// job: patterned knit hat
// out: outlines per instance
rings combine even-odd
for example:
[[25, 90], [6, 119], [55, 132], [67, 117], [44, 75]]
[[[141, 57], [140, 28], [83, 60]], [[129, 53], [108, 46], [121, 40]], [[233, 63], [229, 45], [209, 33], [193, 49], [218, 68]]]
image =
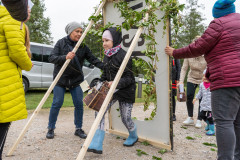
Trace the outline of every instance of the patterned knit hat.
[[235, 5], [233, 3], [237, 0], [217, 0], [214, 5], [212, 10], [212, 14], [214, 18], [219, 18], [229, 14], [237, 12], [235, 10]]

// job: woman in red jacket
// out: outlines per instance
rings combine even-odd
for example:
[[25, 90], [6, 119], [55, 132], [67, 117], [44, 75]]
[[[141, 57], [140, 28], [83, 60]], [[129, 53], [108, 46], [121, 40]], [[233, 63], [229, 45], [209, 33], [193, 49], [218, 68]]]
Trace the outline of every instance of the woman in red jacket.
[[204, 55], [207, 65], [207, 72], [205, 76], [208, 78], [211, 83], [210, 89], [212, 94], [212, 108], [213, 114], [216, 124], [216, 136], [218, 148], [218, 160], [236, 160], [240, 160], [240, 74], [239, 70], [240, 66], [240, 14], [235, 13], [235, 6], [234, 4], [235, 0], [219, 0], [214, 4], [213, 11], [213, 15], [214, 19], [201, 37], [193, 43], [186, 47], [179, 49], [174, 49], [168, 46], [165, 49], [165, 53], [176, 58], [190, 58]]

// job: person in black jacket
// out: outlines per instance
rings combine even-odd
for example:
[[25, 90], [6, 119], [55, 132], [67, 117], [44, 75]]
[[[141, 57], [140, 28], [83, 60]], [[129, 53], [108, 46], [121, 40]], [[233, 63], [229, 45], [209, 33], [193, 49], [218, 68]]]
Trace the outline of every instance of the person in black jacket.
[[50, 139], [54, 138], [54, 132], [55, 126], [59, 112], [64, 100], [64, 95], [67, 87], [72, 95], [73, 103], [75, 108], [74, 113], [74, 123], [76, 127], [75, 135], [85, 139], [87, 136], [82, 129], [83, 111], [83, 93], [80, 84], [84, 79], [83, 71], [82, 70], [83, 62], [85, 59], [98, 68], [103, 69], [103, 63], [99, 60], [92, 54], [90, 50], [85, 44], [81, 44], [76, 53], [72, 52], [73, 49], [77, 43], [81, 36], [83, 31], [80, 24], [76, 22], [71, 22], [66, 26], [65, 30], [68, 35], [57, 42], [49, 58], [49, 62], [54, 63], [54, 67], [53, 78], [55, 78], [60, 70], [67, 59], [71, 59], [69, 64], [59, 80], [53, 90], [54, 95], [52, 105], [50, 110], [48, 127], [48, 131], [46, 137]]
[[[129, 132], [129, 136], [126, 140], [123, 145], [126, 146], [132, 146], [138, 141], [137, 130], [136, 126], [131, 118], [131, 113], [133, 105], [135, 101], [135, 92], [136, 88], [135, 79], [132, 71], [132, 62], [131, 58], [128, 62], [126, 67], [114, 93], [113, 97], [108, 106], [108, 110], [115, 102], [119, 102], [120, 113], [122, 121], [125, 126]], [[104, 52], [105, 56], [103, 61], [105, 65], [100, 81], [109, 81], [109, 87], [111, 86], [114, 79], [125, 57], [126, 53], [121, 47], [122, 36], [121, 32], [114, 28], [109, 28], [104, 31], [102, 36]], [[102, 147], [105, 134], [104, 127], [104, 115], [88, 149], [88, 152], [94, 152], [92, 153], [102, 154]], [[96, 114], [97, 117], [97, 111]]]
[[180, 60], [178, 59], [174, 59], [173, 57], [172, 62], [172, 98], [173, 114], [173, 121], [176, 121], [176, 117], [175, 113], [176, 107], [176, 102], [175, 98], [177, 91], [177, 85], [180, 78], [181, 67]]

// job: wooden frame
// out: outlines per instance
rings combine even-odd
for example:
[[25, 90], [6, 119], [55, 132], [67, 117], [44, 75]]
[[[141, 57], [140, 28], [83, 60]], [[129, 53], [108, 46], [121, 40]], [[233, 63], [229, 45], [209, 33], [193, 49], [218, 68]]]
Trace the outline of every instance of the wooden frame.
[[[169, 27], [168, 27], [165, 35], [162, 35], [163, 31], [163, 22], [157, 26], [159, 32], [155, 35], [157, 40], [158, 46], [157, 46], [159, 61], [157, 64], [156, 78], [157, 104], [157, 114], [153, 120], [147, 121], [142, 121], [134, 120], [134, 122], [137, 126], [139, 141], [147, 141], [151, 144], [157, 147], [162, 148], [169, 150], [173, 150], [173, 130], [172, 121], [170, 121], [172, 113], [170, 99], [171, 101], [171, 89], [169, 69], [170, 60], [168, 56], [164, 53], [164, 49], [169, 43]], [[123, 125], [119, 116], [118, 108], [118, 104], [114, 104], [111, 108], [109, 116], [109, 127], [108, 131], [113, 134], [124, 137], [128, 138], [128, 132], [124, 125]], [[114, 9], [112, 4], [108, 2], [104, 8], [104, 24], [110, 22], [116, 24], [121, 24], [124, 20], [121, 18], [117, 19], [120, 15], [115, 7]], [[130, 2], [130, 6], [138, 10], [142, 10], [145, 6], [145, 0], [134, 0]], [[129, 39], [123, 39], [127, 45], [127, 42], [131, 41], [131, 38], [135, 36], [136, 29], [131, 29], [130, 31], [122, 30], [123, 34], [123, 37], [127, 37]], [[145, 48], [143, 43], [142, 46], [137, 46], [134, 51], [135, 55], [140, 58], [148, 61], [148, 57], [140, 56], [139, 52]], [[123, 43], [122, 46], [125, 50], [128, 50], [128, 46]], [[160, 19], [163, 13], [159, 11], [157, 13]], [[169, 26], [169, 21], [167, 25]]]

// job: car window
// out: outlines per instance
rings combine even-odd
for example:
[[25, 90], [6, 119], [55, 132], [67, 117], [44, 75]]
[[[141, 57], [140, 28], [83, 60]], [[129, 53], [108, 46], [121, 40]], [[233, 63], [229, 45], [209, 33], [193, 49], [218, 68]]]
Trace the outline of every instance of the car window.
[[86, 60], [84, 60], [83, 65], [84, 66], [90, 68], [94, 68], [94, 65], [93, 65]]
[[32, 61], [38, 61], [42, 62], [42, 47], [41, 46], [37, 46], [31, 45], [30, 48], [32, 55]]
[[43, 56], [43, 62], [45, 62], [49, 63], [48, 58], [51, 53], [53, 49], [54, 48], [44, 47]]

